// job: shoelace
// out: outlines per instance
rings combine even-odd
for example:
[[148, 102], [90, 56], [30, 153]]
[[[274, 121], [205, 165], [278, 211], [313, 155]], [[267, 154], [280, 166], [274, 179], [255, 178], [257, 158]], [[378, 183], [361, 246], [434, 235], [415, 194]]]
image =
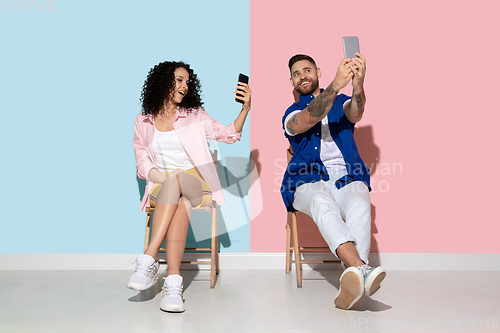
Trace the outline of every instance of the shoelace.
[[366, 263], [365, 265], [359, 266], [358, 267], [360, 270], [364, 278], [366, 278], [367, 275], [372, 269], [373, 268], [368, 265]]
[[[169, 285], [167, 289], [166, 281], [165, 281], [162, 288], [162, 297], [172, 295], [172, 296], [177, 295], [182, 295], [182, 285]], [[166, 280], [166, 276], [162, 279]]]
[[148, 265], [144, 263], [139, 263], [136, 259], [135, 263], [137, 263], [136, 269], [135, 271], [144, 275], [148, 275], [152, 270], [156, 268], [155, 266], [155, 262], [154, 262], [150, 265]]

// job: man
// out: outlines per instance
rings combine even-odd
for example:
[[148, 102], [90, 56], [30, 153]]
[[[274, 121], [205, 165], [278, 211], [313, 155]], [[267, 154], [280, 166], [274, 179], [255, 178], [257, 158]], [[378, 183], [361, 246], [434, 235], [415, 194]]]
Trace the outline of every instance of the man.
[[[289, 60], [290, 82], [300, 95], [300, 99], [286, 110], [283, 120], [283, 128], [294, 153], [285, 173], [281, 189], [282, 195], [288, 211], [301, 211], [312, 217], [331, 250], [343, 263], [347, 267], [340, 278], [340, 287], [334, 303], [338, 308], [349, 309], [359, 300], [364, 291], [369, 297], [378, 290], [386, 274], [382, 267], [373, 268], [367, 265], [370, 247], [371, 231], [369, 171], [359, 154], [353, 135], [355, 123], [362, 119], [366, 99], [363, 87], [366, 69], [365, 56], [356, 52], [357, 57], [352, 59], [343, 59], [338, 68], [335, 78], [325, 90], [318, 88], [321, 71], [310, 56], [299, 54], [294, 56]], [[352, 80], [354, 102], [350, 97], [338, 93]]]

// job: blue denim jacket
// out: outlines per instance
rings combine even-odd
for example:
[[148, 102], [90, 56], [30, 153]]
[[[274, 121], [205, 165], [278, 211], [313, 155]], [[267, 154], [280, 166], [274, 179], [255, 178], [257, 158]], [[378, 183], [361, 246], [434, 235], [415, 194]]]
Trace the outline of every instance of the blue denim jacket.
[[[294, 154], [286, 169], [280, 191], [288, 212], [295, 211], [292, 205], [296, 188], [302, 184], [314, 182], [321, 180], [327, 181], [329, 178], [328, 172], [320, 158], [321, 136], [321, 121], [305, 132], [292, 136], [288, 135], [285, 131], [285, 135], [288, 139], [293, 150]], [[349, 121], [345, 115], [343, 109], [343, 104], [351, 98], [343, 94], [339, 94], [336, 98], [327, 116], [328, 120], [330, 133], [334, 141], [342, 153], [346, 166], [348, 174], [340, 179], [336, 180], [335, 185], [339, 189], [348, 184], [355, 181], [363, 181], [371, 191], [369, 169], [362, 160], [360, 156], [353, 136], [355, 125]], [[305, 109], [314, 98], [314, 95], [301, 95], [299, 101], [288, 108], [282, 120], [283, 125], [283, 129], [285, 129], [285, 120], [291, 112]]]

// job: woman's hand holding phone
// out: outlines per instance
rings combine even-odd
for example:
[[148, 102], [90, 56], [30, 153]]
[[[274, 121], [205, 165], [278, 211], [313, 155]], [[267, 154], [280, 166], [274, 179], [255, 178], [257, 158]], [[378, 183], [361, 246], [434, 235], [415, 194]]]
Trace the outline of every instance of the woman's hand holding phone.
[[242, 108], [247, 110], [248, 111], [250, 110], [251, 104], [251, 90], [248, 84], [249, 80], [248, 76], [247, 76], [243, 74], [239, 74], [238, 80], [238, 84], [235, 88], [237, 89], [232, 93], [236, 93], [235, 100], [235, 101], [240, 103], [243, 104]]

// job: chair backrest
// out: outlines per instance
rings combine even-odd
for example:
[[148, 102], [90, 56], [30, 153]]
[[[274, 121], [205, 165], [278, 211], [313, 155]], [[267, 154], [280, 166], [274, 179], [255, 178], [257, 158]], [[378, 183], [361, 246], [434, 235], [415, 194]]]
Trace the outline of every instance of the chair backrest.
[[217, 155], [217, 150], [214, 150], [214, 151], [211, 155], [213, 159], [215, 165], [216, 171], [217, 169], [218, 162]]
[[293, 155], [293, 152], [291, 146], [287, 149], [287, 163], [289, 163]]

